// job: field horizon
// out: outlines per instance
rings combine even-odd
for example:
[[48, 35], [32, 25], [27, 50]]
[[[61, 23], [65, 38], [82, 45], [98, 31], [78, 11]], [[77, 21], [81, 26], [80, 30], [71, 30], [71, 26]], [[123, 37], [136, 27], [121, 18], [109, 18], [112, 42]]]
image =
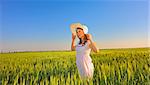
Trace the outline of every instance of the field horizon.
[[[32, 50], [34, 51], [0, 51], [0, 54], [5, 53], [19, 53], [32, 52], [70, 52], [72, 50], [44, 50], [38, 51], [34, 50], [36, 51]], [[149, 48], [150, 50], [150, 47], [132, 47], [130, 48], [101, 48], [98, 50], [112, 50], [125, 49], [138, 49]]]

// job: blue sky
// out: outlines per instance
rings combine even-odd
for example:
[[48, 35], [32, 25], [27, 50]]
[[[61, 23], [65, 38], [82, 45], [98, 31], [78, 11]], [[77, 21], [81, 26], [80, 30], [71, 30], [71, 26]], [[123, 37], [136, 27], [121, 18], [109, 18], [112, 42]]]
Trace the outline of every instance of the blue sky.
[[71, 42], [71, 34], [69, 26], [71, 23], [78, 22], [82, 23], [87, 25], [89, 29], [89, 33], [93, 34], [93, 39], [97, 44], [100, 49], [105, 48], [114, 48], [135, 47], [146, 47], [148, 44], [148, 0], [134, 0], [122, 1], [116, 0], [112, 1], [108, 0], [106, 1], [102, 0], [98, 1], [71, 1], [63, 0], [65, 1], [60, 0], [54, 1], [42, 1], [38, 0], [38, 1], [33, 0], [29, 1], [10, 0], [6, 1], [2, 1], [1, 4], [1, 27], [1, 40], [2, 50], [69, 50]]

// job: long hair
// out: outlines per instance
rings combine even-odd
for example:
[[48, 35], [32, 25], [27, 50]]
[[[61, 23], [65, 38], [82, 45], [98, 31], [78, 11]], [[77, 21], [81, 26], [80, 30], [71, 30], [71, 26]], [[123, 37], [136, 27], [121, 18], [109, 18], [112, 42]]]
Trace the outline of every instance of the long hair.
[[[84, 46], [87, 41], [88, 40], [86, 34], [84, 34], [84, 40], [85, 40], [83, 44], [84, 44]], [[79, 39], [79, 44], [83, 43], [82, 42], [82, 39], [80, 37]], [[79, 29], [83, 30], [83, 29], [78, 27], [77, 29]]]

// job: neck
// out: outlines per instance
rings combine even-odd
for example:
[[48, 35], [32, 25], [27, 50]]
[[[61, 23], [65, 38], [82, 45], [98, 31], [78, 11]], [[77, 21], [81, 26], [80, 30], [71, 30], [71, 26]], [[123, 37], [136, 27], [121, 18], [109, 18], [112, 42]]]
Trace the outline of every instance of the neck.
[[83, 36], [82, 38], [81, 36], [82, 44], [85, 40], [85, 36]]

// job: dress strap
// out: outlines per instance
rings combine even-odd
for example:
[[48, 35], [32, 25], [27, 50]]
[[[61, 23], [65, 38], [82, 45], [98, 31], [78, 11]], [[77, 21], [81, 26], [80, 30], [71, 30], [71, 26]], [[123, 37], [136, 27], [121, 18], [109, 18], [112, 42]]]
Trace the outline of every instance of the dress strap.
[[87, 42], [88, 45], [91, 44], [91, 43], [88, 39]]

